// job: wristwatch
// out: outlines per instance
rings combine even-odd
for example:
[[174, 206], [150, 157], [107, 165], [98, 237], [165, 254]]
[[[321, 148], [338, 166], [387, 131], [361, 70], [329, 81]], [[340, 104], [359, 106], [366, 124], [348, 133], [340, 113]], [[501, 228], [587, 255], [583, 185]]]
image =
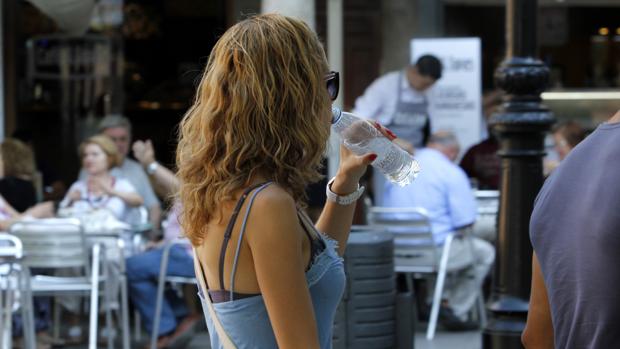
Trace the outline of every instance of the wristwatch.
[[331, 190], [331, 186], [335, 179], [334, 176], [328, 183], [326, 187], [326, 192], [327, 200], [331, 201], [339, 205], [345, 205], [343, 206], [349, 205], [359, 199], [364, 192], [365, 188], [364, 186], [358, 186], [357, 190], [347, 195], [342, 196], [335, 193]]
[[156, 171], [159, 166], [159, 164], [155, 161], [151, 163], [146, 167], [146, 171], [149, 175], [153, 175], [155, 171]]

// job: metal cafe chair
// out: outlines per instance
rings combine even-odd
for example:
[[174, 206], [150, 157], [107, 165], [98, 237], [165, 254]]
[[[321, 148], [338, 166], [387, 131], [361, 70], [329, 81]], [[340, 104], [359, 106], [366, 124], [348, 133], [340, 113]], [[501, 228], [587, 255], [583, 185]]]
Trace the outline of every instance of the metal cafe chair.
[[482, 238], [490, 242], [494, 242], [497, 234], [497, 219], [499, 208], [500, 193], [496, 190], [476, 190], [475, 194], [477, 205], [477, 218], [475, 223], [472, 228], [474, 236]]
[[[15, 310], [20, 307], [22, 316], [24, 333], [29, 333], [34, 326], [34, 322], [31, 309], [27, 307], [27, 303], [21, 302], [21, 307], [19, 301], [20, 297], [19, 292], [24, 279], [20, 263], [23, 256], [23, 246], [21, 240], [13, 235], [2, 233], [0, 236], [0, 348], [12, 348], [12, 316]], [[31, 337], [25, 336], [26, 340], [24, 344], [29, 348], [36, 346]]]
[[164, 294], [165, 283], [167, 282], [177, 284], [194, 284], [198, 283], [195, 277], [166, 276], [166, 273], [168, 266], [170, 251], [173, 246], [178, 245], [189, 246], [189, 241], [186, 239], [177, 239], [166, 244], [163, 251], [160, 267], [156, 300], [156, 305], [155, 309], [153, 330], [151, 336], [150, 348], [155, 349], [156, 348], [158, 336], [157, 336], [161, 318], [161, 313]]
[[[97, 348], [97, 337], [99, 294], [101, 288], [103, 291], [104, 301], [108, 303], [110, 290], [106, 286], [106, 280], [108, 276], [108, 269], [103, 248], [98, 244], [93, 244], [92, 248], [88, 249], [83, 228], [79, 220], [70, 218], [36, 220], [15, 222], [10, 228], [10, 233], [20, 238], [23, 244], [25, 257], [22, 263], [26, 277], [25, 290], [28, 299], [23, 300], [27, 305], [32, 315], [32, 295], [49, 295], [54, 296], [67, 293], [90, 297], [89, 320], [89, 333], [88, 348], [93, 349]], [[64, 276], [30, 275], [30, 268], [62, 269], [67, 268], [75, 268], [81, 272], [78, 276]], [[111, 332], [111, 315], [110, 310], [106, 308], [106, 320], [107, 330]], [[35, 340], [34, 325], [29, 332], [24, 334], [32, 344]], [[107, 344], [109, 349], [114, 347], [110, 336]]]
[[[122, 230], [117, 231], [97, 232], [86, 233], [87, 244], [98, 243], [105, 247], [109, 251], [113, 251], [116, 256], [114, 259], [118, 266], [118, 273], [117, 277], [119, 282], [120, 300], [120, 308], [116, 311], [122, 331], [122, 347], [126, 349], [130, 348], [129, 304], [128, 297], [128, 290], [126, 270], [126, 259], [125, 254], [127, 250], [133, 251], [135, 247], [133, 243], [135, 239], [130, 242], [129, 248], [122, 236], [126, 232]], [[108, 336], [112, 336], [114, 340], [114, 335], [108, 331]], [[108, 256], [108, 262], [113, 262], [111, 261]], [[111, 293], [116, 290], [110, 290]]]
[[[370, 207], [367, 217], [369, 224], [377, 229], [382, 229], [394, 235], [394, 263], [396, 272], [408, 275], [407, 279], [408, 287], [412, 290], [412, 277], [417, 277], [421, 275], [436, 275], [436, 280], [428, 326], [426, 336], [427, 340], [432, 340], [435, 334], [439, 315], [439, 310], [447, 273], [453, 270], [448, 270], [450, 250], [455, 235], [463, 232], [449, 234], [446, 238], [440, 252], [434, 241], [430, 222], [427, 211], [422, 208], [410, 207], [403, 208], [383, 207]], [[479, 290], [478, 299], [478, 316], [482, 325], [485, 320], [484, 306], [482, 296], [482, 290]], [[474, 247], [470, 244], [472, 252]]]

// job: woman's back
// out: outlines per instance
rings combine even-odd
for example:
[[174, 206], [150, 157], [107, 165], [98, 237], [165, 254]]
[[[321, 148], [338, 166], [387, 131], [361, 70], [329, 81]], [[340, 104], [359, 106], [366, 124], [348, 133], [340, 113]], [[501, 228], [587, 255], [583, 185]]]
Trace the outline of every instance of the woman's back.
[[[285, 243], [279, 244], [287, 239], [276, 234], [295, 235], [300, 242], [298, 248], [292, 251], [307, 270], [303, 284], [307, 285], [315, 319], [314, 324], [317, 329], [320, 344], [322, 348], [331, 348], [331, 332], [336, 308], [344, 291], [344, 271], [341, 257], [337, 255], [334, 242], [319, 235], [307, 217], [295, 208], [294, 202], [284, 190], [273, 185], [266, 184], [253, 191], [239, 210], [225, 254], [224, 263], [220, 266], [223, 248], [221, 248], [229, 221], [225, 219], [210, 224], [205, 243], [197, 249], [197, 256], [206, 277], [210, 295], [218, 318], [228, 335], [237, 347], [277, 347], [274, 331], [267, 312], [266, 302], [272, 298], [279, 302], [287, 302], [293, 307], [298, 300], [269, 294], [266, 298], [261, 294], [260, 281], [269, 277], [259, 274], [265, 266], [255, 267], [253, 257], [288, 248]], [[270, 224], [267, 220], [285, 222], [292, 219], [298, 223], [289, 230], [260, 231], [261, 226]], [[211, 318], [205, 312], [213, 347], [218, 349], [221, 345]], [[288, 207], [291, 211], [264, 210], [278, 201]], [[266, 251], [263, 245], [258, 245], [252, 251], [252, 241], [257, 239], [261, 240], [274, 248]], [[318, 253], [312, 253], [313, 240], [323, 242], [323, 249]], [[233, 204], [227, 203], [224, 208], [222, 216], [232, 216]], [[289, 262], [285, 260], [276, 260], [275, 270], [285, 268]], [[219, 278], [220, 272], [224, 279], [222, 290]], [[206, 295], [205, 291], [201, 290], [201, 299]], [[288, 321], [301, 321], [292, 318]], [[281, 285], [284, 290], [288, 287]]]

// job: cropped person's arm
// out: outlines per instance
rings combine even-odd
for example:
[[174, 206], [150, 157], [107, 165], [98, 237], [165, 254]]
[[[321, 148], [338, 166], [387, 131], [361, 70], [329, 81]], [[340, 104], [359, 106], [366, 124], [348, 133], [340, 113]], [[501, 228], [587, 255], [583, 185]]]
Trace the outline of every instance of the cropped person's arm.
[[110, 195], [118, 197], [122, 200], [129, 206], [135, 207], [140, 206], [141, 206], [144, 202], [142, 198], [139, 194], [135, 192], [131, 192], [119, 191], [113, 189], [110, 193]]
[[302, 257], [302, 240], [304, 236], [298, 219], [294, 200], [280, 188], [270, 187], [261, 192], [253, 206], [249, 220], [252, 225], [246, 233], [246, 238], [251, 250], [257, 279], [267, 310], [279, 348], [319, 348], [318, 333], [310, 296], [304, 273], [307, 262]]
[[158, 163], [156, 170], [150, 175], [150, 177], [154, 185], [156, 192], [163, 197], [168, 197], [176, 194], [179, 190], [179, 181], [175, 174], [167, 168]]
[[[361, 96], [357, 98], [354, 104], [353, 113], [363, 117], [376, 120], [381, 115], [385, 108], [384, 105], [387, 98], [387, 90], [386, 85], [391, 86], [389, 75], [385, 75], [378, 78], [369, 85]], [[394, 85], [393, 90], [396, 91], [396, 85]]]
[[536, 349], [554, 349], [554, 334], [550, 309], [547, 292], [543, 276], [538, 259], [534, 252], [532, 259], [532, 279], [530, 300], [526, 326], [521, 339], [525, 348]]
[[[156, 161], [154, 149], [151, 140], [141, 141], [139, 140], [133, 143], [132, 149], [135, 156], [147, 172], [154, 186], [154, 188], [161, 197], [168, 197], [178, 192], [179, 188], [179, 182], [174, 173]], [[149, 171], [149, 166], [155, 166], [155, 171]]]
[[124, 201], [126, 205], [133, 207], [140, 206], [145, 202], [141, 195], [137, 193], [134, 187], [128, 182], [121, 182], [114, 186], [110, 184], [107, 180], [98, 179], [95, 183], [97, 183], [104, 192], [111, 196], [115, 196], [119, 198]]

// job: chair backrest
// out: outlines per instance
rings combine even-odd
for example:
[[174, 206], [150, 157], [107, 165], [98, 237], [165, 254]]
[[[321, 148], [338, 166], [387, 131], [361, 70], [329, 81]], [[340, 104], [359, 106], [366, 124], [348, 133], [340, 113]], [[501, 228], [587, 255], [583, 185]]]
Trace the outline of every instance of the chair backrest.
[[22, 264], [32, 268], [53, 268], [84, 267], [88, 276], [90, 273], [88, 258], [88, 253], [83, 228], [79, 220], [74, 218], [53, 218], [51, 219], [46, 219], [23, 221], [15, 222], [10, 228], [10, 233], [20, 238], [22, 242], [25, 256], [24, 260]]
[[499, 202], [500, 198], [499, 191], [495, 190], [477, 190], [475, 193], [477, 204], [477, 217], [473, 229], [473, 234], [488, 241], [495, 241], [497, 232], [497, 219], [499, 208]]
[[495, 190], [476, 190], [475, 193], [478, 209], [478, 215], [496, 215], [498, 211], [499, 206], [499, 202], [500, 196], [499, 191]]
[[436, 270], [439, 262], [440, 256], [435, 243], [429, 218], [426, 210], [419, 207], [370, 207], [367, 218], [369, 225], [375, 229], [380, 229], [392, 234], [394, 238], [394, 247], [395, 265], [398, 271], [400, 264], [408, 264], [410, 271], [431, 272]]
[[2, 233], [0, 236], [0, 261], [3, 257], [15, 258], [20, 259], [23, 255], [23, 245], [20, 239], [15, 236], [10, 234]]

